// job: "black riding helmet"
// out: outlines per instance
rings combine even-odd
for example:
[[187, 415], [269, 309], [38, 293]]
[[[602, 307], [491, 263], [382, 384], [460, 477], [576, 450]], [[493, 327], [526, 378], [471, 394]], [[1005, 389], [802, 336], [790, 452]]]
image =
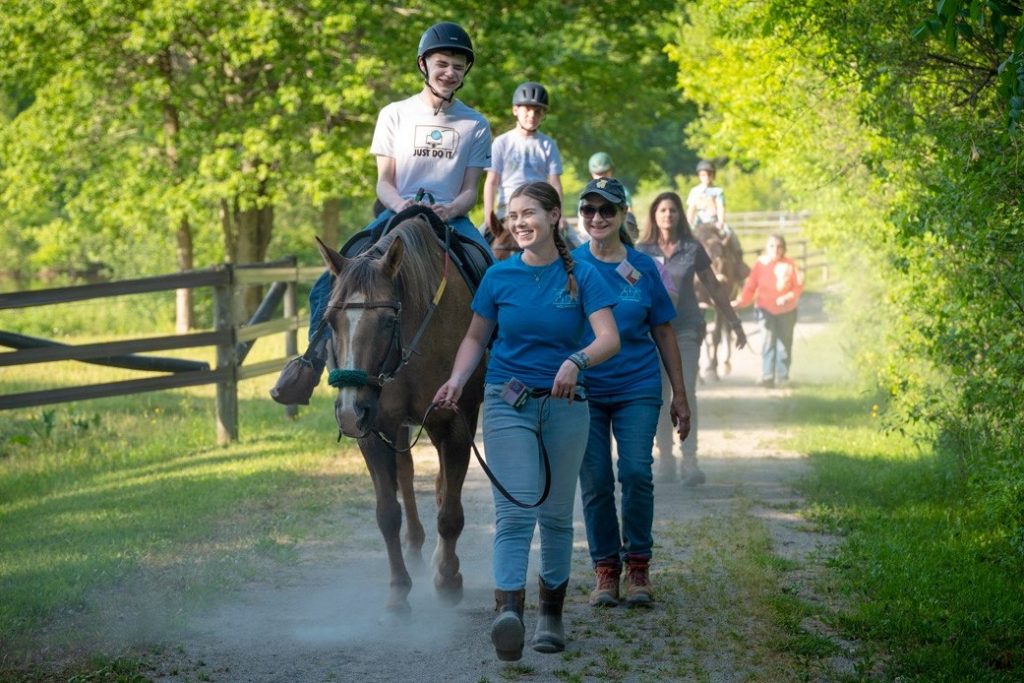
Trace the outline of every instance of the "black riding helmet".
[[516, 87], [512, 102], [513, 106], [524, 105], [549, 107], [549, 96], [544, 86], [536, 82], [525, 82]]
[[417, 61], [428, 56], [432, 53], [440, 50], [449, 51], [465, 55], [467, 59], [467, 73], [472, 66], [475, 56], [471, 40], [467, 32], [460, 26], [452, 22], [440, 22], [427, 29], [422, 35], [419, 42]]
[[425, 60], [421, 65], [420, 60], [424, 59], [434, 52], [443, 50], [465, 55], [467, 59], [467, 66], [462, 82], [456, 90], [461, 89], [474, 62], [475, 56], [471, 40], [467, 32], [460, 26], [452, 22], [439, 22], [426, 30], [421, 36], [418, 48], [417, 65], [423, 75], [425, 84], [436, 96], [445, 101], [451, 102], [454, 97], [454, 92], [450, 98], [441, 97], [430, 85]]

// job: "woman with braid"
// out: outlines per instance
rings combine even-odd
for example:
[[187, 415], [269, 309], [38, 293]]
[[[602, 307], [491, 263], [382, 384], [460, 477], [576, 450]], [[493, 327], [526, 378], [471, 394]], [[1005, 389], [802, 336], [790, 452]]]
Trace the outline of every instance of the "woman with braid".
[[[527, 504], [537, 501], [546, 486], [542, 455], [546, 452], [551, 472], [549, 497], [538, 508], [519, 508], [493, 488], [496, 513], [493, 562], [497, 614], [490, 635], [499, 660], [520, 660], [525, 638], [523, 612], [529, 553], [536, 525], [540, 526], [541, 555], [538, 622], [531, 646], [539, 652], [560, 652], [566, 647], [562, 611], [568, 581], [573, 544], [573, 510], [577, 481], [589, 431], [590, 414], [586, 401], [584, 370], [613, 356], [619, 349], [619, 336], [610, 307], [618, 300], [592, 265], [574, 261], [557, 228], [562, 217], [557, 190], [544, 181], [522, 185], [510, 195], [506, 222], [523, 253], [489, 267], [473, 300], [474, 317], [456, 355], [451, 377], [436, 393], [435, 403], [453, 410], [466, 381], [480, 361], [495, 327], [498, 331], [488, 361], [483, 415], [484, 441], [489, 468], [511, 496]], [[588, 322], [593, 334], [590, 344], [582, 345]]]

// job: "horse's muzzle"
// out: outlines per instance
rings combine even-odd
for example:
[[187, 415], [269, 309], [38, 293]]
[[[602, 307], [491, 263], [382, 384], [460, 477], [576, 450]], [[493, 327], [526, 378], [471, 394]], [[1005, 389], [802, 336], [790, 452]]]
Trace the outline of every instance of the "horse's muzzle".
[[358, 395], [353, 402], [350, 397], [344, 397], [344, 390], [335, 403], [335, 413], [337, 423], [342, 432], [349, 436], [360, 437], [366, 434], [371, 428], [375, 414], [375, 403], [362, 401]]

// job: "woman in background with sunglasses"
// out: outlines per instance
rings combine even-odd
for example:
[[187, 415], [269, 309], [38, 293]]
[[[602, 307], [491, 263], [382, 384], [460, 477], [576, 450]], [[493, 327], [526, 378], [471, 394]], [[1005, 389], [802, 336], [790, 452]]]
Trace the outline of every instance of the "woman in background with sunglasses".
[[[664, 192], [656, 197], [650, 206], [648, 221], [637, 245], [637, 249], [655, 259], [662, 267], [666, 285], [675, 301], [676, 316], [672, 325], [681, 355], [684, 379], [691, 415], [689, 436], [682, 439], [682, 478], [684, 486], [696, 486], [705, 483], [705, 477], [697, 462], [697, 404], [695, 395], [701, 345], [705, 337], [705, 317], [699, 307], [694, 289], [694, 276], [699, 277], [719, 310], [728, 312], [729, 322], [736, 335], [738, 349], [747, 345], [740, 319], [729, 304], [728, 293], [720, 289], [709, 256], [701, 244], [693, 237], [678, 194], [674, 192]], [[676, 462], [671, 425], [663, 412], [657, 431], [657, 444], [659, 453], [658, 482], [676, 481]]]
[[[624, 567], [626, 575], [624, 602], [628, 605], [648, 605], [653, 599], [648, 570], [652, 552], [653, 493], [652, 448], [662, 402], [661, 363], [665, 366], [671, 388], [670, 416], [683, 439], [689, 430], [689, 411], [676, 336], [670, 323], [676, 312], [653, 259], [624, 244], [620, 231], [627, 213], [626, 194], [621, 182], [612, 178], [594, 178], [581, 193], [579, 215], [590, 241], [572, 252], [575, 260], [592, 265], [618, 298], [613, 311], [621, 342], [620, 353], [585, 373], [589, 390], [590, 432], [580, 474], [581, 490], [588, 543], [597, 581], [589, 600], [592, 606], [616, 606], [620, 599], [619, 581]], [[615, 494], [616, 473], [613, 469], [611, 439], [614, 434], [618, 455], [618, 480], [622, 488], [621, 532]], [[584, 343], [595, 338], [590, 329]]]

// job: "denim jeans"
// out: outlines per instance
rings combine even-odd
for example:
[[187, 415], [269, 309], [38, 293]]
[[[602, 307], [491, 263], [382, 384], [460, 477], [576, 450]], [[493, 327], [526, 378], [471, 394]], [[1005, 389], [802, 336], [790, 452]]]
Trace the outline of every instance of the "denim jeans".
[[[696, 463], [698, 440], [698, 414], [696, 392], [696, 386], [698, 378], [700, 353], [704, 335], [700, 329], [677, 332], [677, 340], [680, 350], [686, 395], [691, 414], [690, 423], [690, 432], [687, 438], [682, 444], [683, 461]], [[675, 430], [671, 422], [669, 411], [672, 395], [671, 385], [662, 367], [662, 389], [663, 407], [658, 423], [656, 441], [659, 454], [659, 470], [664, 469], [675, 472], [674, 454]]]
[[492, 486], [495, 509], [495, 533], [493, 545], [493, 568], [495, 587], [500, 590], [514, 591], [525, 587], [530, 549], [536, 525], [540, 525], [540, 575], [546, 586], [559, 586], [569, 578], [573, 543], [573, 513], [578, 475], [585, 448], [590, 416], [586, 402], [549, 398], [530, 398], [518, 409], [507, 404], [500, 396], [502, 385], [490, 384], [485, 387], [483, 415], [484, 443], [488, 464], [494, 475], [512, 496], [527, 504], [535, 502], [543, 490], [544, 476], [538, 439], [541, 433], [550, 461], [552, 478], [549, 497], [539, 508], [521, 509], [507, 500]]
[[[309, 331], [309, 340], [312, 346], [314, 342], [322, 340], [328, 331], [324, 329], [318, 337], [317, 333], [320, 328], [319, 323], [323, 316], [334, 284], [334, 279], [330, 271], [325, 270], [312, 287], [309, 296], [310, 324]], [[490, 253], [490, 247], [480, 232], [466, 216], [458, 216], [447, 221], [458, 234], [469, 237], [482, 246]], [[363, 231], [372, 231], [394, 216], [396, 212], [385, 210], [365, 227]]]
[[762, 346], [762, 379], [788, 380], [792, 355], [793, 335], [797, 314], [797, 309], [781, 314], [773, 314], [765, 310], [757, 308], [757, 316], [762, 332], [763, 339]]
[[[588, 542], [591, 558], [595, 565], [601, 561], [619, 564], [628, 556], [650, 558], [653, 543], [652, 530], [654, 503], [654, 490], [652, 472], [652, 448], [662, 400], [657, 397], [620, 402], [613, 399], [602, 400], [590, 398], [590, 431], [580, 475], [581, 493]], [[616, 474], [613, 469], [610, 439], [614, 435], [617, 451], [617, 478], [621, 488], [621, 536], [616, 506]]]

